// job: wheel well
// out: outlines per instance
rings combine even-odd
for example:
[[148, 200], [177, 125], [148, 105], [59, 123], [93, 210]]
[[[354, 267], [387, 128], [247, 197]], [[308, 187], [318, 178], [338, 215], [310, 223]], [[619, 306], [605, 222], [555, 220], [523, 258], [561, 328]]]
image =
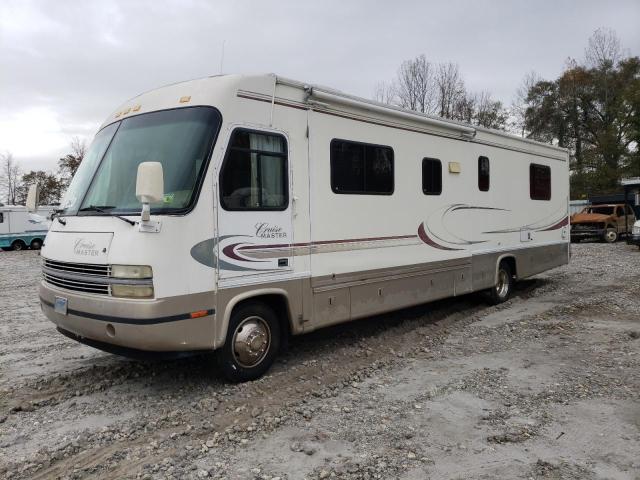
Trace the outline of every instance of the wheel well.
[[291, 335], [291, 320], [290, 311], [287, 298], [283, 295], [277, 294], [263, 294], [244, 299], [238, 302], [233, 308], [231, 313], [241, 306], [253, 302], [261, 302], [270, 307], [275, 312], [279, 322], [282, 334], [284, 332], [283, 340], [284, 340]]
[[23, 244], [21, 245], [26, 246], [26, 243], [21, 239], [17, 239], [12, 242], [12, 245], [19, 244]]
[[515, 258], [510, 256], [511, 257], [505, 257], [501, 259], [500, 264], [504, 263], [508, 265], [510, 268], [514, 279], [517, 279], [517, 273], [516, 262]]

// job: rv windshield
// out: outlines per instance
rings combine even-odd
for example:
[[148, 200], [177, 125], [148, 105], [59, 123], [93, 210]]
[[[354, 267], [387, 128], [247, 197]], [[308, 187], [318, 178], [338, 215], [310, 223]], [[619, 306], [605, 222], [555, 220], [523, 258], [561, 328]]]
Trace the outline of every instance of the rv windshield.
[[217, 110], [210, 107], [191, 107], [150, 113], [128, 118], [105, 127], [96, 136], [73, 180], [62, 203], [63, 215], [94, 215], [138, 213], [142, 207], [135, 194], [138, 164], [148, 161], [157, 161], [163, 165], [165, 195], [162, 201], [151, 205], [152, 213], [176, 213], [187, 210], [195, 200], [221, 120]]

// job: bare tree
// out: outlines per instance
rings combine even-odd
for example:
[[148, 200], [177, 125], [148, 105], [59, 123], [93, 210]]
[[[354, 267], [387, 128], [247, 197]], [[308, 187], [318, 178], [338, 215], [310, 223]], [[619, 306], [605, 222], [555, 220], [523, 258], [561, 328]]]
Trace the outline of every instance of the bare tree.
[[2, 187], [4, 187], [5, 196], [8, 204], [15, 204], [19, 186], [21, 169], [18, 163], [13, 159], [13, 155], [8, 151], [3, 154], [0, 154], [0, 167], [2, 171]]
[[589, 39], [587, 48], [585, 50], [585, 58], [588, 65], [593, 68], [606, 69], [614, 67], [620, 60], [623, 56], [623, 52], [619, 38], [614, 30], [607, 28], [598, 28]]
[[396, 104], [397, 102], [396, 90], [395, 86], [393, 82], [387, 82], [384, 81], [377, 83], [374, 89], [373, 99], [381, 103], [388, 104]]
[[510, 110], [511, 118], [510, 126], [524, 138], [526, 135], [526, 112], [529, 105], [528, 97], [530, 90], [543, 79], [534, 71], [530, 70], [523, 78], [515, 93], [512, 101]]
[[436, 108], [436, 88], [433, 65], [428, 61], [424, 55], [420, 55], [414, 59], [404, 61], [399, 68], [395, 89], [399, 106], [424, 113], [431, 114], [435, 112]]
[[438, 100], [439, 116], [450, 119], [455, 118], [456, 105], [463, 101], [466, 95], [464, 83], [457, 64], [451, 63], [444, 63], [439, 65], [436, 77], [436, 81], [438, 94]]

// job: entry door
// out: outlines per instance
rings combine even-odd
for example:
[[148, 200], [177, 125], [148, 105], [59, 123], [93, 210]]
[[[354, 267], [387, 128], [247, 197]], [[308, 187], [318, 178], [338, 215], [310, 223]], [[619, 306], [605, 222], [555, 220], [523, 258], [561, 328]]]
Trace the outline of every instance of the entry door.
[[292, 209], [290, 194], [290, 174], [287, 139], [282, 133], [236, 128], [231, 133], [224, 160], [220, 168], [218, 190], [218, 238], [217, 253], [219, 276], [222, 280], [237, 277], [285, 274], [293, 269], [292, 246], [293, 242]]

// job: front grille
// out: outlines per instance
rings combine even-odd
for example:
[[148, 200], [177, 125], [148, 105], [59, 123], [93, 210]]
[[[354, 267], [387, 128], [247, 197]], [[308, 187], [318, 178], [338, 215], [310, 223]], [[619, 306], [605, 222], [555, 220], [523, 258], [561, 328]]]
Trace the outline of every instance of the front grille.
[[581, 223], [579, 224], [572, 224], [572, 230], [577, 231], [588, 231], [597, 230], [603, 227], [599, 224]]
[[110, 265], [105, 265], [85, 264], [54, 261], [47, 259], [43, 259], [43, 277], [46, 282], [57, 287], [69, 290], [95, 294], [106, 295], [110, 294], [109, 280], [110, 270]]
[[95, 276], [105, 277], [109, 277], [111, 269], [110, 265], [98, 264], [91, 264], [77, 263], [63, 262], [46, 259], [43, 259], [43, 266], [56, 271]]

